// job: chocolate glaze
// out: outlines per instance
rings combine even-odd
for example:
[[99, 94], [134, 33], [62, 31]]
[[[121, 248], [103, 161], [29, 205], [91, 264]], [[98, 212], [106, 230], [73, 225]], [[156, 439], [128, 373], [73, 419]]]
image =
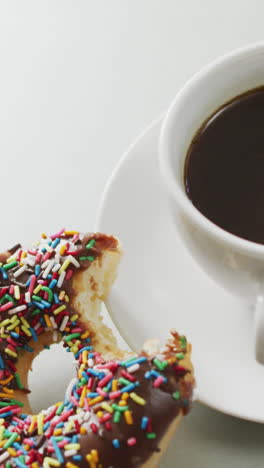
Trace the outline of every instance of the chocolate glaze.
[[[169, 383], [161, 388], [154, 388], [151, 381], [144, 378], [145, 372], [155, 368], [149, 360], [140, 369], [135, 375], [137, 380], [141, 382], [140, 391], [140, 395], [148, 402], [143, 408], [132, 401], [130, 405], [134, 419], [134, 424], [129, 427], [123, 419], [118, 425], [113, 424], [113, 431], [104, 430], [102, 436], [92, 434], [88, 437], [81, 437], [82, 452], [84, 456], [87, 452], [96, 447], [101, 455], [100, 461], [104, 467], [114, 467], [138, 468], [152, 456], [156, 452], [160, 452], [159, 443], [165, 435], [170, 425], [181, 412], [185, 414], [190, 410], [193, 382], [184, 382], [182, 377], [177, 379], [175, 374], [171, 368], [163, 374], [169, 379]], [[144, 415], [151, 416], [153, 428], [157, 430], [157, 439], [147, 441], [140, 427], [141, 419]], [[127, 447], [126, 440], [131, 437], [136, 437], [138, 442], [136, 447]], [[112, 438], [119, 438], [123, 443], [119, 449], [115, 449], [112, 444]], [[177, 401], [172, 398], [172, 393], [181, 388], [181, 398]], [[85, 462], [79, 466], [86, 467]]]

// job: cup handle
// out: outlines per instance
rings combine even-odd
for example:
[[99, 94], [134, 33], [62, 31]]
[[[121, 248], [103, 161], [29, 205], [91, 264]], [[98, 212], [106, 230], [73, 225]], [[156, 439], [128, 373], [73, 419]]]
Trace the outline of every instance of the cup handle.
[[256, 299], [255, 307], [254, 324], [255, 351], [255, 355], [256, 359], [259, 363], [264, 364], [264, 296], [261, 294], [259, 294]]

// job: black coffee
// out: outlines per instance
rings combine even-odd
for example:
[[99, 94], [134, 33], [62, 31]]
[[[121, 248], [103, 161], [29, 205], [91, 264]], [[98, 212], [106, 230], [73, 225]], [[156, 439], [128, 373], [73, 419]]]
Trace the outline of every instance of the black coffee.
[[264, 244], [264, 86], [250, 91], [233, 99], [218, 110], [205, 122], [194, 138], [189, 149], [185, 166], [185, 181], [186, 191], [193, 204], [210, 220], [227, 231], [247, 240]]

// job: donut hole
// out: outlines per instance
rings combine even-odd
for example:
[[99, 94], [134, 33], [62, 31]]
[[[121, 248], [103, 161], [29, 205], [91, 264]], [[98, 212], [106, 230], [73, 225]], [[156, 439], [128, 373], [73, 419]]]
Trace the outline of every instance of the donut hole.
[[[76, 377], [76, 362], [72, 353], [66, 351], [60, 336], [52, 331], [48, 331], [38, 337], [37, 343], [32, 339], [27, 343], [31, 351], [22, 352], [16, 364], [17, 370], [21, 380], [22, 385], [30, 390], [29, 395], [22, 390], [15, 390], [14, 398], [23, 403], [23, 412], [27, 414], [37, 414], [42, 410], [60, 401], [64, 400], [66, 391], [72, 379]], [[128, 348], [116, 330], [104, 307], [102, 316], [97, 325], [97, 333], [100, 329], [101, 337], [100, 343], [107, 342], [106, 350], [111, 351], [111, 357], [117, 353], [120, 358], [126, 356]]]
[[29, 402], [33, 413], [37, 413], [55, 403], [63, 400], [65, 396], [65, 392], [72, 378], [76, 376], [76, 372], [74, 364], [74, 358], [72, 354], [65, 351], [61, 342], [50, 345], [50, 349], [43, 349], [34, 359], [32, 365], [32, 371], [29, 371], [28, 378], [28, 386], [31, 391], [29, 395]]

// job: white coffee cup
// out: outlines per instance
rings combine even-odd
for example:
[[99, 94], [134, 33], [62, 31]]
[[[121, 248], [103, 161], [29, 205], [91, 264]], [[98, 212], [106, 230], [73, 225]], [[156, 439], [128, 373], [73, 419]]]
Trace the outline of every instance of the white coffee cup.
[[264, 43], [258, 43], [240, 49], [230, 53], [218, 59], [191, 78], [179, 92], [172, 103], [164, 120], [160, 138], [160, 165], [176, 227], [189, 251], [203, 269], [222, 286], [234, 294], [245, 299], [252, 308], [252, 329], [248, 331], [255, 334], [256, 359], [264, 364], [264, 245], [248, 241], [231, 234], [214, 224], [198, 211], [186, 195], [184, 183], [184, 167], [186, 155], [191, 142], [197, 131], [207, 118], [222, 105], [231, 99], [248, 90], [264, 85]]

